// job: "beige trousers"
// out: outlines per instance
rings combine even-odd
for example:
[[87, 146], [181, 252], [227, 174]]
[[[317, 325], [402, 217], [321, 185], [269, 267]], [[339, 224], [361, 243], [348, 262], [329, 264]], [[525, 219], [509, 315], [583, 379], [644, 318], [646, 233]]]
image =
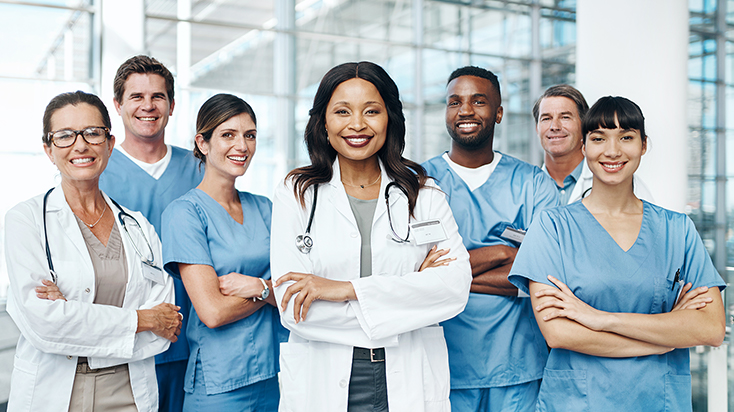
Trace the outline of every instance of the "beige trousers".
[[70, 412], [99, 412], [103, 411], [126, 412], [137, 412], [131, 387], [128, 368], [127, 364], [97, 370], [89, 369], [87, 362], [77, 364], [77, 372], [75, 376], [69, 409]]

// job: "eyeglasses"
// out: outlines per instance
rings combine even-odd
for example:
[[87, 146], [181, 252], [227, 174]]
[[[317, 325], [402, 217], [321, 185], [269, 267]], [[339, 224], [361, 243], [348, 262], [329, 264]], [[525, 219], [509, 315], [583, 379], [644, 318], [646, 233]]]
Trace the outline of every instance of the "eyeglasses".
[[57, 148], [64, 148], [72, 146], [76, 141], [77, 137], [81, 135], [85, 142], [89, 144], [96, 145], [102, 144], [107, 140], [109, 132], [109, 128], [105, 127], [89, 127], [82, 130], [69, 130], [69, 129], [54, 131], [48, 133], [48, 137]]

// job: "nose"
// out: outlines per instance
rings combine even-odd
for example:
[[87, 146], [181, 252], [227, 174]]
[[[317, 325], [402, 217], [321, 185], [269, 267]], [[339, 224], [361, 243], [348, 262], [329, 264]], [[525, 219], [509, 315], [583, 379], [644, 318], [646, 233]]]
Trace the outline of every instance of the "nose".
[[88, 145], [83, 136], [82, 132], [81, 131], [77, 133], [76, 132], [75, 140], [72, 146], [72, 150], [79, 152], [83, 152], [87, 150], [88, 149]]
[[474, 113], [472, 104], [469, 102], [463, 102], [460, 104], [459, 111], [459, 115], [462, 116], [466, 116], [473, 115]]
[[620, 144], [617, 139], [607, 139], [604, 149], [604, 155], [610, 158], [615, 158], [621, 155]]
[[561, 129], [561, 123], [559, 119], [555, 117], [554, 116], [551, 120], [550, 126], [550, 130], [557, 131]]
[[153, 98], [147, 97], [145, 97], [143, 101], [142, 108], [143, 110], [147, 110], [148, 111], [153, 110], [154, 106], [152, 99]]
[[364, 129], [365, 128], [363, 115], [360, 113], [354, 113], [351, 117], [349, 125], [349, 128], [355, 131], [359, 131]]

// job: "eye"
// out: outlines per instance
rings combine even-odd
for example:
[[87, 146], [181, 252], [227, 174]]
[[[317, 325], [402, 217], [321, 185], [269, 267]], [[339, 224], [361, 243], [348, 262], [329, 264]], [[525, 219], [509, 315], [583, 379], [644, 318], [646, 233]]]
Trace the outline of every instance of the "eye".
[[565, 115], [561, 117], [563, 118], [561, 119], [567, 120], [571, 119], [571, 116], [567, 115]]
[[350, 113], [345, 109], [338, 109], [333, 113], [340, 115], [347, 115]]
[[375, 115], [380, 114], [380, 111], [377, 109], [370, 109], [366, 111], [366, 115], [367, 114]]
[[230, 139], [234, 137], [234, 134], [230, 132], [223, 132], [221, 135], [221, 137], [225, 138]]
[[474, 103], [476, 105], [483, 105], [487, 103], [483, 100], [475, 100]]
[[623, 140], [633, 140], [635, 136], [633, 135], [625, 135], [620, 138]]
[[245, 138], [251, 140], [256, 139], [256, 134], [254, 133], [247, 133], [249, 134], [245, 134]]
[[451, 101], [449, 102], [448, 103], [448, 107], [454, 107], [459, 105], [459, 102], [455, 101]]

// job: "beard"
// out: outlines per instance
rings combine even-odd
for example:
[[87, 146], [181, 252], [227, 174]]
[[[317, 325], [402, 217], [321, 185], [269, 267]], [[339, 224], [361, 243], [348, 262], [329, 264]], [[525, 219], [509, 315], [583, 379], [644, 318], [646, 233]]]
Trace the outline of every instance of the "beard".
[[491, 145], [493, 139], [494, 129], [494, 123], [491, 123], [490, 125], [480, 130], [473, 135], [461, 135], [458, 130], [458, 126], [451, 127], [447, 125], [447, 130], [452, 140], [464, 148], [471, 150], [477, 149], [485, 147], [488, 143]]

